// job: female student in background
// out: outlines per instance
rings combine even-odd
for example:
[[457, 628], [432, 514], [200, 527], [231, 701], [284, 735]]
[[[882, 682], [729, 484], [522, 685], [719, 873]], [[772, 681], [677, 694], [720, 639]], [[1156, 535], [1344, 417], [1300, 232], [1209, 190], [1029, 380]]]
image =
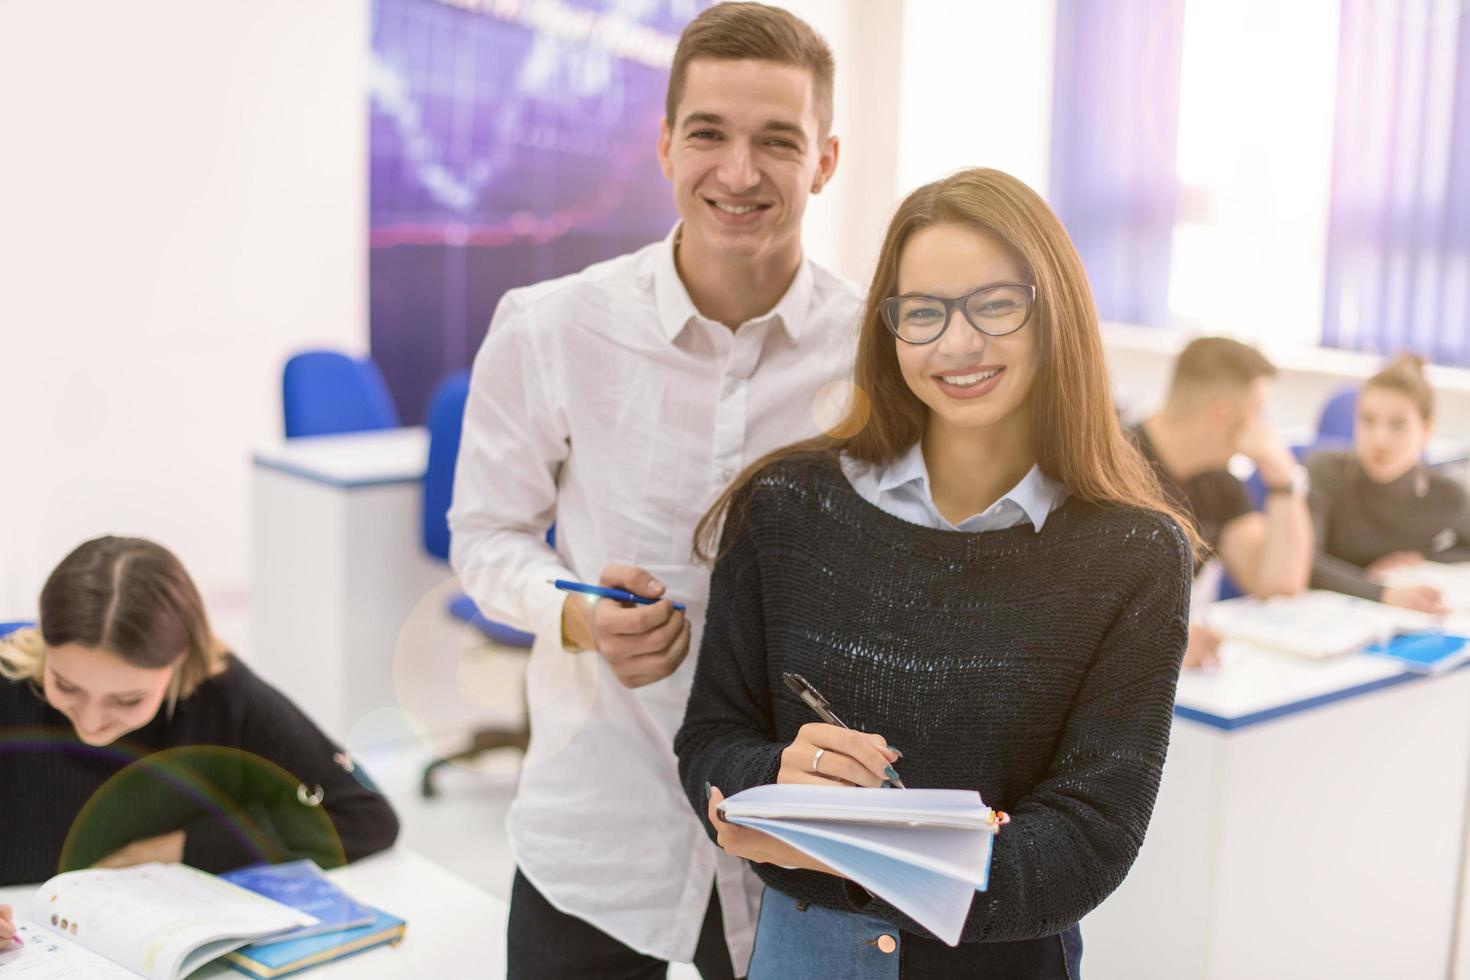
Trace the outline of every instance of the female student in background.
[[399, 826], [390, 805], [352, 761], [283, 696], [258, 678], [212, 634], [197, 590], [179, 561], [160, 545], [134, 538], [102, 537], [80, 545], [51, 573], [40, 595], [38, 626], [0, 640], [0, 787], [4, 813], [0, 837], [0, 885], [39, 881], [68, 868], [180, 861], [215, 873], [251, 863], [310, 858], [329, 868], [391, 846]]
[[1470, 560], [1470, 504], [1464, 487], [1449, 477], [1428, 470], [1422, 459], [1434, 429], [1434, 394], [1424, 375], [1424, 359], [1405, 353], [1365, 383], [1358, 396], [1353, 447], [1350, 452], [1326, 451], [1314, 454], [1308, 463], [1310, 486], [1308, 501], [1315, 527], [1316, 546], [1311, 585], [1430, 613], [1445, 613], [1441, 592], [1427, 585], [1383, 585], [1380, 578], [1392, 569], [1428, 560], [1454, 562]]
[[[1186, 641], [1192, 537], [1113, 414], [1095, 310], [1080, 260], [1059, 222], [1033, 190], [996, 170], [967, 170], [917, 190], [900, 205], [886, 236], [861, 327], [853, 414], [834, 436], [782, 450], [753, 464], [706, 514], [697, 543], [705, 556], [724, 519], [703, 641], [685, 721], [675, 743], [683, 785], [723, 849], [749, 859], [766, 885], [750, 977], [1076, 977], [1081, 949], [1078, 921], [1120, 883], [1140, 847], [1155, 798], [1170, 730], [1174, 690]], [[986, 803], [1012, 815], [995, 842], [988, 889], [974, 898], [959, 947], [947, 947], [890, 905], [767, 835], [720, 822], [715, 806], [728, 794], [771, 782], [877, 786], [896, 762], [906, 786], [978, 789]], [[854, 730], [821, 724], [781, 683], [786, 670], [804, 675]]]

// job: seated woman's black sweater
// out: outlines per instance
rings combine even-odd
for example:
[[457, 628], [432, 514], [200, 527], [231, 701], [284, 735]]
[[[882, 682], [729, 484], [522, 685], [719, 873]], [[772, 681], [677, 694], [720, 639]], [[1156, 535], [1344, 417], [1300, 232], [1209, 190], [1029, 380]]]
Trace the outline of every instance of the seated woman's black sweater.
[[203, 683], [169, 715], [166, 706], [145, 726], [104, 748], [81, 743], [67, 718], [52, 708], [30, 682], [0, 682], [0, 885], [42, 881], [62, 870], [89, 866], [127, 843], [184, 828], [184, 863], [215, 872], [257, 862], [311, 858], [327, 868], [385, 849], [395, 841], [399, 824], [389, 804], [347, 756], [289, 701], [232, 656], [225, 670]]
[[[816, 686], [850, 727], [883, 735], [904, 754], [898, 768], [908, 787], [973, 789], [1013, 818], [994, 844], [988, 890], [974, 898], [957, 954], [970, 944], [1051, 936], [1076, 923], [1119, 885], [1139, 850], [1156, 796], [1170, 732], [1174, 693], [1187, 635], [1191, 558], [1188, 541], [1175, 522], [1155, 512], [1067, 501], [1048, 517], [1040, 533], [1030, 525], [976, 534], [922, 528], [889, 515], [858, 496], [831, 458], [792, 459], [766, 468], [737, 499], [714, 572], [708, 615], [687, 714], [675, 744], [682, 784], [703, 820], [707, 780], [727, 795], [776, 780], [782, 751], [814, 716], [780, 681], [783, 671], [800, 672]], [[837, 876], [758, 863], [752, 867], [766, 883], [797, 899], [882, 916], [910, 934], [931, 935], [881, 898], [864, 901]]]
[[1366, 567], [1392, 552], [1414, 551], [1433, 561], [1452, 563], [1470, 560], [1470, 503], [1464, 486], [1445, 474], [1415, 469], [1384, 485], [1369, 478], [1352, 452], [1318, 451], [1308, 461], [1310, 484], [1309, 504], [1314, 524], [1316, 549], [1311, 578], [1311, 588], [1328, 589], [1379, 602], [1385, 587], [1367, 576]]

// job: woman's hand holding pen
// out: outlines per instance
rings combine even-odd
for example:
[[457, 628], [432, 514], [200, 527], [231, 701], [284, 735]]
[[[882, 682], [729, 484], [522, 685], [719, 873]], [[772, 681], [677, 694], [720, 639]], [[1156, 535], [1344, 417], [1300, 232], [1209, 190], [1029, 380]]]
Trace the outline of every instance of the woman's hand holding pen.
[[776, 782], [880, 787], [889, 776], [884, 771], [901, 758], [901, 753], [888, 745], [886, 739], [876, 734], [861, 732], [826, 723], [811, 722], [798, 729], [797, 738], [783, 750]]
[[[589, 602], [584, 596], [568, 595], [563, 606], [563, 639], [576, 649], [597, 651], [625, 687], [636, 688], [661, 680], [674, 672], [687, 656], [690, 644], [690, 628], [683, 611], [674, 609], [670, 601], [662, 601], [652, 605], [628, 606], [606, 599]], [[598, 585], [621, 589], [643, 596], [658, 597], [665, 589], [647, 570], [635, 566], [609, 565], [602, 571]]]

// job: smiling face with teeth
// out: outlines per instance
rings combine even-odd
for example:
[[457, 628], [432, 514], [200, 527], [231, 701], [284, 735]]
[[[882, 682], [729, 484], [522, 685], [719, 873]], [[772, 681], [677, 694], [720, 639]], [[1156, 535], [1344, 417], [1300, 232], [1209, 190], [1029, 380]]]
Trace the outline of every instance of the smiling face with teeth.
[[759, 262], [794, 271], [801, 255], [800, 227], [808, 195], [819, 192], [836, 168], [837, 139], [821, 132], [811, 73], [799, 67], [764, 61], [698, 58], [689, 63], [675, 119], [662, 122], [658, 150], [660, 165], [673, 184], [675, 201], [683, 221], [679, 257], [682, 263]]
[[[1027, 399], [1037, 372], [1039, 350], [1036, 318], [1015, 332], [1001, 337], [988, 336], [973, 328], [957, 308], [940, 338], [932, 343], [915, 345], [894, 339], [900, 370], [911, 391], [929, 408], [928, 429], [971, 430], [998, 426], [1015, 428], [1014, 437], [1029, 439], [1029, 410]], [[971, 226], [941, 222], [916, 231], [903, 248], [898, 265], [898, 292], [956, 298], [989, 284], [1031, 281], [1026, 267], [994, 235]]]

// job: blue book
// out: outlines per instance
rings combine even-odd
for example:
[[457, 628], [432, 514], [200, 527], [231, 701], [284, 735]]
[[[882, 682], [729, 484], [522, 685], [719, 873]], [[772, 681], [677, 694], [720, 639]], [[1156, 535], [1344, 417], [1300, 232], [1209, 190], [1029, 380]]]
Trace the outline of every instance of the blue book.
[[1470, 646], [1466, 637], [1436, 633], [1413, 633], [1396, 636], [1387, 643], [1372, 644], [1364, 652], [1377, 656], [1389, 658], [1402, 664], [1406, 670], [1422, 673], [1437, 673], [1452, 668], [1470, 659]]
[[354, 900], [339, 888], [310, 859], [280, 864], [262, 864], [239, 869], [219, 875], [224, 880], [316, 918], [318, 922], [272, 938], [272, 944], [328, 933], [335, 933], [371, 924], [375, 918], [375, 910]]
[[405, 921], [378, 910], [373, 910], [374, 918], [370, 924], [343, 931], [321, 934], [301, 939], [254, 944], [226, 954], [224, 960], [236, 970], [261, 980], [270, 980], [349, 956], [386, 943], [398, 943], [405, 933]]

